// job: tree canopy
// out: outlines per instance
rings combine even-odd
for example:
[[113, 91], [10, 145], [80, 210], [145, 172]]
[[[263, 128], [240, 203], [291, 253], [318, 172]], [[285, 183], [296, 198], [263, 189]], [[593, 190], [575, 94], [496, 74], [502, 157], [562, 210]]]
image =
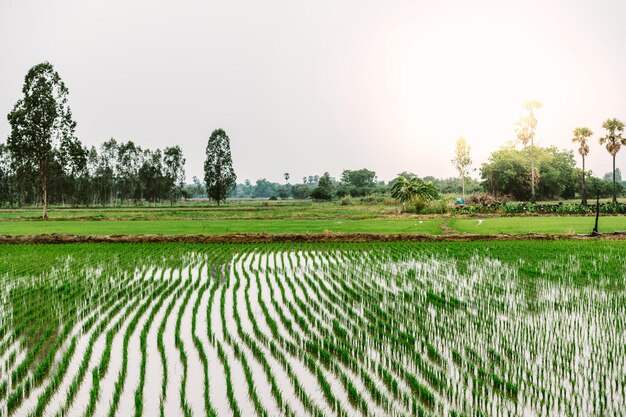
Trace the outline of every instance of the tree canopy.
[[223, 129], [217, 129], [212, 132], [206, 148], [206, 158], [204, 166], [205, 180], [208, 197], [216, 201], [218, 205], [225, 200], [230, 191], [236, 186], [236, 176], [232, 165], [232, 161], [229, 138]]
[[11, 132], [6, 144], [12, 155], [13, 170], [26, 174], [37, 173], [43, 211], [43, 218], [47, 220], [48, 200], [47, 190], [48, 184], [48, 176], [52, 165], [56, 163], [62, 171], [81, 169], [80, 163], [84, 163], [84, 159], [76, 159], [80, 154], [75, 151], [83, 149], [74, 134], [76, 124], [73, 120], [67, 98], [68, 90], [58, 73], [50, 63], [44, 62], [31, 68], [26, 75], [22, 90], [23, 98], [19, 99], [7, 117], [11, 127]]
[[[480, 171], [484, 186], [491, 193], [495, 195], [509, 195], [518, 200], [528, 200], [532, 198], [530, 169], [531, 163], [531, 150], [527, 148], [518, 150], [513, 147], [506, 147], [492, 153], [487, 162], [482, 165]], [[574, 197], [576, 186], [576, 178], [575, 163], [572, 151], [559, 150], [554, 147], [544, 148], [536, 147], [535, 152], [537, 167], [536, 177], [537, 189], [537, 197], [543, 199], [570, 198]]]

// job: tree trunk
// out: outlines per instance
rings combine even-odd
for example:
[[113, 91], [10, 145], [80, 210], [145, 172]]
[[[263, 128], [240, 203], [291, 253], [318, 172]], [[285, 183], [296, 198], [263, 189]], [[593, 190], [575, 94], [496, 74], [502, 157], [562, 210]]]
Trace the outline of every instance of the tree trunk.
[[583, 205], [587, 205], [586, 187], [585, 178], [585, 158], [583, 154], [582, 159], [582, 189], [581, 202]]
[[465, 178], [463, 175], [462, 180], [462, 193], [463, 199], [465, 202]]
[[48, 218], [47, 190], [47, 166], [46, 161], [41, 161], [40, 164], [39, 175], [40, 183], [42, 194], [42, 209], [43, 211], [42, 216], [43, 220], [47, 220]]
[[613, 182], [613, 202], [616, 203], [617, 201], [616, 192], [616, 188], [615, 165], [615, 155], [613, 155], [613, 174], [612, 178]]
[[534, 161], [534, 141], [532, 137], [531, 138], [531, 200], [534, 204], [536, 202], [535, 191], [535, 182]]

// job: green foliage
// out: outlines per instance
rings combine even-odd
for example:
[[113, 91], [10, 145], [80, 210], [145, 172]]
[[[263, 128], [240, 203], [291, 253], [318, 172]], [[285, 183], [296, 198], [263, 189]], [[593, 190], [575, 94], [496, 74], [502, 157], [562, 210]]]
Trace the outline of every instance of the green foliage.
[[354, 197], [361, 197], [372, 193], [376, 186], [376, 172], [364, 168], [357, 170], [344, 170], [341, 175], [340, 180], [340, 186], [336, 193], [341, 197], [347, 195]]
[[428, 201], [434, 200], [438, 198], [439, 194], [435, 186], [429, 182], [425, 182], [417, 177], [410, 179], [400, 175], [394, 182], [391, 188], [391, 196], [400, 202], [406, 207], [408, 205], [414, 206], [416, 212], [420, 212], [426, 205]]
[[230, 141], [224, 130], [220, 129], [216, 129], [212, 133], [209, 139], [206, 150], [206, 159], [204, 165], [204, 178], [207, 190], [208, 197], [214, 200], [219, 204], [224, 201], [229, 193], [236, 186], [236, 176], [232, 164], [232, 160], [230, 148]]
[[333, 197], [333, 191], [334, 186], [333, 181], [328, 172], [325, 172], [319, 179], [318, 185], [311, 191], [310, 195], [313, 199], [318, 200], [331, 200]]
[[[191, 416], [191, 384], [203, 392], [193, 403], [203, 415], [216, 416], [209, 394], [209, 383], [223, 383], [232, 415], [314, 415], [402, 415], [435, 416], [445, 409], [453, 416], [504, 415], [518, 404], [534, 412], [553, 404], [573, 415], [596, 415], [622, 406], [607, 396], [603, 403], [574, 401], [582, 395], [600, 399], [605, 388], [595, 383], [594, 374], [580, 372], [580, 362], [613, 383], [613, 391], [624, 392], [626, 381], [622, 378], [623, 348], [623, 262], [626, 249], [618, 241], [569, 241], [455, 242], [221, 244], [136, 244], [5, 245], [0, 262], [0, 275], [11, 299], [23, 301], [0, 308], [0, 354], [4, 358], [0, 386], [5, 415], [51, 416], [47, 403], [60, 415], [115, 415], [122, 398], [135, 403], [134, 416], [146, 415], [148, 405], [159, 406], [163, 416], [166, 404], [177, 407], [182, 415]], [[30, 372], [22, 382], [8, 385], [6, 376], [26, 357], [8, 353], [6, 349], [35, 349], [15, 334], [46, 302], [61, 314], [42, 319], [41, 328], [62, 328], [52, 345], [63, 347], [50, 355], [61, 360], [38, 383]], [[116, 333], [122, 333], [120, 372], [111, 378], [106, 376]], [[143, 389], [149, 362], [161, 369], [162, 392]], [[155, 325], [161, 360], [148, 361], [147, 351]], [[131, 363], [129, 341], [139, 341], [140, 362]], [[592, 343], [594, 355], [586, 355], [575, 348], [582, 343]], [[599, 326], [592, 336], [584, 324], [605, 321], [611, 326]], [[49, 400], [60, 388], [61, 405]], [[68, 311], [50, 293], [66, 299]], [[130, 386], [128, 375], [139, 376], [136, 386]], [[562, 389], [562, 381], [577, 381], [567, 390]], [[528, 350], [543, 360], [529, 362]], [[102, 349], [94, 347], [99, 339], [107, 344]], [[25, 400], [38, 403], [33, 410]]]
[[[480, 171], [484, 186], [492, 195], [511, 195], [518, 200], [529, 200], [532, 196], [530, 172], [531, 158], [531, 152], [529, 148], [518, 150], [508, 146], [492, 153], [487, 162], [482, 165]], [[563, 198], [573, 198], [577, 187], [577, 178], [573, 153], [569, 151], [561, 151], [554, 147], [545, 148], [535, 147], [534, 151], [536, 160], [537, 178], [537, 199], [544, 200]]]
[[13, 109], [7, 116], [12, 130], [6, 143], [12, 155], [13, 169], [18, 172], [37, 173], [43, 208], [43, 217], [47, 219], [47, 208], [48, 200], [47, 193], [49, 169], [51, 165], [57, 164], [64, 171], [81, 168], [85, 161], [75, 156], [81, 156], [82, 147], [74, 135], [76, 124], [73, 120], [71, 111], [67, 101], [68, 90], [53, 66], [47, 62], [33, 66], [27, 73], [22, 90], [23, 98], [18, 100]]

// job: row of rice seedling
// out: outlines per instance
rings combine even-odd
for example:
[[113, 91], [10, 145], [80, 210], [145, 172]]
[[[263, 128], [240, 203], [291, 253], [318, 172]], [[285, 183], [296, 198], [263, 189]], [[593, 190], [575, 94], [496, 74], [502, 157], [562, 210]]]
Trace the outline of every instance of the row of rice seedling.
[[[153, 404], [162, 416], [178, 414], [286, 416], [484, 416], [619, 415], [626, 407], [626, 381], [623, 377], [626, 360], [626, 248], [618, 242], [508, 242], [396, 243], [222, 245], [182, 244], [147, 244], [0, 246], [0, 280], [6, 290], [0, 296], [0, 417], [15, 415], [39, 416], [148, 415], [146, 404]], [[156, 389], [145, 389], [148, 377]]]

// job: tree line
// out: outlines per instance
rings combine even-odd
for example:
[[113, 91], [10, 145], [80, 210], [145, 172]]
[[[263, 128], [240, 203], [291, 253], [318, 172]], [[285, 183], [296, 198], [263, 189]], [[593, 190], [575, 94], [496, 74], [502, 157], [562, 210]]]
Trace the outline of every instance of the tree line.
[[31, 68], [26, 75], [22, 90], [23, 97], [19, 99], [7, 117], [12, 128], [6, 144], [0, 144], [0, 205], [18, 206], [40, 202], [43, 210], [43, 219], [47, 218], [48, 203], [81, 205], [112, 204], [128, 201], [149, 201], [154, 202], [166, 199], [174, 200], [179, 198], [184, 180], [184, 159], [180, 146], [167, 147], [163, 149], [143, 149], [130, 141], [123, 143], [111, 138], [98, 148], [84, 146], [75, 134], [76, 123], [68, 103], [68, 89], [52, 65], [46, 62]]
[[179, 200], [184, 194], [184, 158], [179, 146], [167, 147], [163, 149], [143, 149], [132, 142], [120, 142], [112, 138], [103, 143], [99, 148], [83, 146], [77, 139], [69, 162], [62, 149], [53, 148], [46, 160], [45, 189], [42, 190], [39, 169], [17, 157], [8, 145], [0, 144], [0, 206], [7, 206], [11, 207], [36, 204], [42, 202], [44, 190], [47, 204], [71, 205], [112, 205], [143, 201], [154, 202]]
[[403, 196], [418, 192], [430, 200], [436, 193], [476, 193], [484, 190], [494, 195], [509, 195], [518, 200], [573, 198], [579, 189], [584, 205], [587, 201], [587, 188], [603, 196], [612, 195], [614, 202], [623, 189], [615, 163], [616, 155], [625, 143], [623, 123], [617, 119], [609, 119], [602, 124], [607, 134], [599, 139], [613, 158], [612, 181], [595, 177], [585, 170], [585, 161], [589, 153], [589, 139], [593, 134], [589, 128], [575, 128], [573, 141], [578, 144], [583, 168], [578, 170], [572, 151], [538, 147], [534, 143], [537, 120], [535, 113], [542, 105], [534, 100], [525, 105], [526, 115], [516, 122], [515, 129], [522, 150], [513, 145], [494, 151], [480, 169], [481, 182], [468, 177], [472, 163], [469, 143], [463, 138], [458, 138], [453, 162], [460, 179], [419, 178], [411, 172], [400, 173], [396, 179], [388, 183], [378, 180], [376, 173], [371, 169], [344, 170], [338, 180], [327, 173], [302, 178], [302, 182], [290, 180], [289, 172], [284, 174], [285, 184], [280, 184], [261, 179], [252, 184], [248, 179], [239, 185], [233, 168], [229, 137], [223, 129], [215, 129], [207, 142], [203, 181], [194, 176], [192, 184], [185, 184], [184, 159], [180, 146], [172, 146], [162, 149], [144, 149], [130, 141], [125, 142], [110, 138], [97, 148], [84, 146], [75, 134], [76, 125], [68, 101], [68, 89], [52, 65], [46, 62], [32, 67], [26, 75], [22, 90], [23, 97], [19, 99], [7, 117], [12, 129], [5, 145], [0, 143], [0, 206], [20, 206], [40, 203], [46, 219], [48, 204], [92, 205], [147, 201], [152, 202], [206, 196], [219, 204], [227, 198], [285, 198], [327, 200], [346, 197], [365, 197], [373, 194]]

